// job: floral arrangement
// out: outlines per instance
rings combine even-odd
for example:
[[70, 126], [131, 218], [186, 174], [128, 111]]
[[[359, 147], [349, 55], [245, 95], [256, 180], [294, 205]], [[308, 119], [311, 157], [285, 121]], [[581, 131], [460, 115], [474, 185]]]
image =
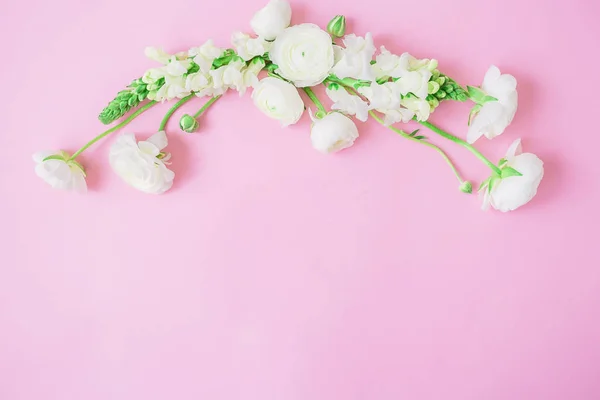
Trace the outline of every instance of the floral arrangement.
[[[498, 163], [494, 163], [471, 145], [483, 136], [491, 139], [503, 133], [512, 120], [517, 110], [517, 82], [513, 76], [501, 73], [495, 65], [489, 68], [480, 87], [462, 86], [438, 69], [438, 62], [433, 59], [418, 59], [407, 53], [395, 55], [382, 46], [377, 50], [369, 32], [364, 37], [346, 33], [346, 19], [340, 15], [333, 18], [324, 30], [314, 24], [306, 23], [290, 26], [292, 9], [286, 0], [272, 0], [255, 14], [250, 23], [255, 34], [236, 32], [231, 37], [232, 47], [225, 49], [215, 46], [211, 40], [184, 52], [169, 54], [158, 48], [148, 47], [145, 55], [161, 65], [147, 71], [118, 94], [99, 115], [101, 123], [110, 124], [128, 115], [120, 122], [94, 138], [73, 154], [63, 152], [41, 152], [34, 155], [36, 174], [54, 188], [86, 192], [85, 169], [77, 160], [78, 156], [96, 142], [123, 127], [159, 102], [177, 100], [161, 121], [159, 131], [145, 140], [138, 141], [132, 132], [119, 136], [110, 147], [109, 161], [112, 168], [127, 184], [146, 193], [160, 194], [171, 188], [175, 175], [169, 168], [170, 155], [164, 151], [168, 143], [165, 126], [175, 111], [195, 96], [207, 98], [206, 104], [193, 115], [185, 114], [178, 123], [182, 131], [192, 133], [198, 129], [200, 117], [227, 91], [234, 90], [241, 96], [252, 87], [252, 101], [261, 112], [285, 126], [297, 123], [307, 108], [298, 90], [303, 91], [314, 105], [314, 111], [307, 107], [312, 121], [310, 140], [314, 148], [323, 153], [334, 153], [352, 146], [360, 134], [351, 117], [365, 122], [369, 117], [404, 138], [429, 147], [438, 152], [450, 166], [462, 192], [473, 193], [472, 183], [463, 179], [445, 152], [417, 131], [406, 132], [393, 125], [414, 120], [435, 133], [469, 150], [491, 170], [491, 174], [480, 186], [484, 208], [492, 207], [501, 211], [511, 211], [527, 203], [534, 197], [543, 176], [543, 162], [534, 154], [521, 152], [520, 138], [516, 140]], [[474, 105], [468, 119], [466, 141], [427, 122], [430, 115], [445, 101], [472, 101]], [[326, 93], [333, 103], [329, 112], [311, 89], [324, 84]]]

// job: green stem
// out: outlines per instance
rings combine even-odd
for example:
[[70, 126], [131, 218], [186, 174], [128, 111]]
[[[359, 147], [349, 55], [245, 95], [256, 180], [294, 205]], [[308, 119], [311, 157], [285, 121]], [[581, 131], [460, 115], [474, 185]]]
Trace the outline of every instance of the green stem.
[[415, 138], [416, 137], [411, 136], [405, 132], [392, 126], [386, 126], [383, 121], [372, 109], [369, 113], [376, 121], [385, 126], [405, 138], [422, 144], [427, 146], [437, 151], [451, 168], [454, 174], [458, 180], [461, 185], [463, 180], [455, 166], [451, 160], [443, 150], [435, 144]]
[[200, 116], [214, 103], [222, 96], [220, 95], [216, 96], [215, 96], [210, 99], [202, 106], [198, 112], [193, 115], [194, 118], [198, 118]]
[[327, 112], [325, 108], [310, 87], [304, 87], [303, 89], [308, 96], [318, 109], [320, 114], [324, 115], [328, 113]]
[[456, 143], [466, 148], [474, 154], [478, 158], [497, 174], [501, 174], [500, 170], [495, 164], [488, 160], [485, 156], [469, 143], [449, 133], [426, 121], [417, 121], [421, 124], [436, 133], [443, 137]]
[[196, 95], [192, 94], [191, 94], [187, 96], [182, 98], [171, 107], [167, 112], [163, 118], [160, 124], [158, 131], [164, 131], [167, 123], [174, 112], [184, 104], [190, 100]]
[[125, 126], [135, 119], [138, 116], [153, 106], [158, 102], [155, 101], [151, 101], [143, 106], [133, 113], [126, 119], [120, 123], [111, 128], [97, 136], [82, 147], [71, 156], [68, 161], [73, 160], [84, 151], [92, 145], [101, 139], [105, 137], [111, 133]]

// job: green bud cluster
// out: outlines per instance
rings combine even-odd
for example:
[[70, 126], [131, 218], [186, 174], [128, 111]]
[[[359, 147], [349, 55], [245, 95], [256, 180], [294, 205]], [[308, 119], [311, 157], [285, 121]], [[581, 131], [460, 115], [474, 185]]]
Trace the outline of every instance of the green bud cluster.
[[104, 124], [109, 124], [125, 115], [131, 109], [136, 107], [139, 103], [147, 98], [150, 88], [140, 79], [136, 79], [124, 90], [120, 91], [114, 99], [103, 109], [98, 118]]
[[436, 69], [432, 71], [432, 76], [428, 84], [428, 95], [426, 99], [429, 103], [432, 111], [432, 113], [442, 100], [452, 100], [464, 102], [469, 99], [469, 94], [458, 84], [454, 80], [443, 74], [438, 70]]
[[442, 73], [436, 69], [433, 72], [429, 82], [428, 91], [429, 94], [427, 100], [433, 100], [434, 98], [438, 100], [446, 100], [465, 101], [469, 99], [468, 93], [452, 79]]

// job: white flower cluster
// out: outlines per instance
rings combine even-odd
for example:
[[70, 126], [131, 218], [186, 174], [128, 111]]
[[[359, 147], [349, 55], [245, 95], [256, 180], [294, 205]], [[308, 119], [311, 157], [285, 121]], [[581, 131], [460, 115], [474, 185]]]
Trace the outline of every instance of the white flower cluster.
[[224, 54], [226, 50], [215, 46], [211, 40], [198, 47], [191, 48], [186, 52], [170, 55], [162, 50], [152, 47], [146, 48], [146, 55], [151, 59], [163, 64], [164, 66], [148, 70], [142, 77], [142, 81], [148, 85], [149, 92], [148, 96], [149, 100], [164, 101], [186, 97], [193, 93], [200, 97], [221, 95], [229, 89], [237, 90], [242, 96], [249, 87], [256, 84], [258, 80], [257, 76], [264, 66], [264, 61], [256, 56], [261, 56], [267, 52], [270, 43], [260, 38], [252, 38], [248, 35], [236, 31], [232, 36], [232, 41], [237, 53], [231, 55], [231, 61], [217, 68], [213, 68], [213, 62]]
[[[253, 87], [252, 100], [261, 112], [287, 126], [300, 121], [306, 107], [298, 89], [304, 90], [318, 110], [314, 113], [309, 109], [312, 121], [310, 140], [315, 149], [323, 153], [333, 153], [352, 146], [360, 134], [351, 116], [364, 123], [370, 115], [387, 126], [400, 122], [418, 121], [444, 136], [469, 148], [487, 163], [493, 173], [482, 186], [484, 191], [484, 206], [504, 211], [514, 210], [532, 200], [543, 176], [543, 162], [532, 153], [520, 154], [520, 140], [514, 143], [497, 167], [469, 145], [482, 136], [491, 139], [503, 133], [515, 116], [518, 101], [516, 79], [493, 66], [488, 70], [480, 87], [468, 87], [468, 93], [447, 76], [441, 76], [434, 59], [418, 59], [407, 53], [396, 55], [384, 47], [376, 48], [370, 32], [363, 37], [346, 33], [345, 17], [340, 15], [331, 20], [327, 32], [314, 24], [306, 23], [290, 26], [292, 11], [287, 0], [272, 0], [249, 21], [254, 33], [234, 32], [231, 37], [232, 48], [226, 49], [215, 46], [210, 40], [185, 52], [170, 54], [158, 48], [148, 47], [145, 52], [147, 57], [159, 63], [160, 67], [149, 69], [140, 80], [147, 86], [132, 103], [117, 97], [117, 104], [134, 105], [146, 96], [149, 100], [164, 101], [195, 95], [214, 97], [206, 104], [206, 108], [229, 89], [236, 90], [241, 95]], [[111, 148], [109, 160], [113, 169], [128, 184], [147, 193], [162, 193], [171, 188], [175, 174], [167, 167], [169, 156], [161, 151], [167, 146], [167, 134], [162, 130], [146, 140], [137, 142], [133, 133], [120, 136]], [[39, 154], [35, 156], [37, 174], [55, 188], [84, 191], [86, 187], [83, 167], [65, 152]], [[454, 91], [453, 99], [465, 100], [469, 97], [475, 104], [470, 116], [466, 142], [443, 131], [426, 122], [441, 99]], [[333, 111], [327, 112], [310, 87], [323, 84]], [[189, 121], [181, 128], [191, 133], [197, 125], [194, 117], [187, 115]], [[471, 183], [460, 178], [462, 191], [471, 193]], [[395, 130], [419, 142], [424, 137]], [[259, 73], [266, 68], [270, 76], [259, 79]], [[117, 108], [114, 115], [122, 116], [127, 109]], [[341, 45], [334, 42], [341, 37]]]

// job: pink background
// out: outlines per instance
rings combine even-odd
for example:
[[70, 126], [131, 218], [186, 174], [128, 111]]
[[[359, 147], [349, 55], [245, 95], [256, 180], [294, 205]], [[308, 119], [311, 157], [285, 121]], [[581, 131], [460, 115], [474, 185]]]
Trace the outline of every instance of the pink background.
[[[460, 193], [451, 172], [435, 152], [389, 133], [373, 121], [359, 125], [361, 136], [353, 148], [328, 158], [310, 147], [308, 115], [297, 125], [284, 130], [258, 112], [249, 98], [228, 94], [202, 121], [202, 133], [186, 136], [177, 130], [178, 116], [201, 106], [197, 99], [178, 113], [168, 128], [177, 184], [164, 196], [144, 195], [124, 185], [107, 166], [108, 138], [81, 157], [89, 172], [90, 193], [84, 197], [53, 191], [33, 174], [32, 152], [60, 148], [73, 151], [104, 128], [95, 117], [120, 88], [154, 64], [142, 56], [146, 44], [178, 52], [211, 37], [226, 47], [231, 30], [249, 30], [249, 18], [264, 0], [193, 1], [189, 0], [29, 1], [3, 0], [0, 18], [2, 63], [1, 130], [2, 167], [0, 191], [2, 230], [0, 280], [0, 400], [69, 399], [378, 400], [600, 399], [600, 281], [598, 248], [599, 158], [600, 133], [597, 128], [599, 9], [598, 1], [438, 0], [415, 2], [393, 0], [293, 2], [295, 22], [314, 22], [324, 26], [333, 14], [346, 13], [353, 33], [373, 32], [375, 40], [394, 51], [439, 58], [441, 69], [464, 84], [478, 85], [491, 62], [519, 79], [520, 108], [511, 128], [498, 140], [477, 143], [482, 151], [497, 161], [516, 137], [545, 161], [546, 175], [534, 202], [513, 213], [481, 212], [479, 198]], [[443, 104], [431, 121], [464, 136], [468, 104]], [[480, 183], [487, 169], [465, 150], [437, 140], [452, 154], [466, 177]], [[142, 116], [130, 128], [144, 138], [156, 130], [167, 104]]]

